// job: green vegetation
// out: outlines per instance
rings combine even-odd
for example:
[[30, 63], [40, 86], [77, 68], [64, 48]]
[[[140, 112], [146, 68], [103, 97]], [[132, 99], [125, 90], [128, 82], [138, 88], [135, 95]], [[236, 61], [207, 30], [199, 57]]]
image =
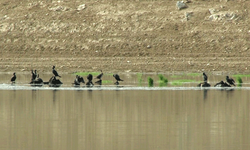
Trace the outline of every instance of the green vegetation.
[[183, 76], [180, 75], [172, 75], [171, 78], [179, 78]]
[[250, 74], [246, 75], [241, 74], [237, 74], [232, 76], [237, 78], [238, 77], [242, 78], [243, 77], [250, 77]]
[[[76, 72], [73, 74], [83, 76], [87, 76], [89, 74], [93, 74], [91, 75], [96, 76], [100, 74], [102, 72]], [[111, 74], [103, 74], [106, 75], [113, 75]]]
[[142, 73], [137, 73], [137, 77], [139, 84], [140, 87], [142, 84], [142, 80], [143, 82], [142, 77]]
[[150, 77], [148, 77], [148, 85], [149, 87], [153, 87], [153, 79]]
[[112, 83], [112, 81], [110, 80], [102, 80], [102, 83], [105, 84]]
[[164, 75], [160, 74], [157, 76], [159, 77], [159, 81], [157, 82], [159, 82], [159, 86], [162, 87], [162, 86], [166, 86], [168, 82], [168, 79], [163, 76]]
[[174, 85], [182, 85], [183, 83], [192, 82], [197, 82], [194, 80], [185, 79], [182, 79], [178, 80], [173, 80], [171, 84]]
[[243, 82], [241, 78], [241, 77], [238, 76], [237, 78], [238, 86], [241, 87]]
[[188, 73], [187, 76], [200, 76], [202, 74], [200, 73]]

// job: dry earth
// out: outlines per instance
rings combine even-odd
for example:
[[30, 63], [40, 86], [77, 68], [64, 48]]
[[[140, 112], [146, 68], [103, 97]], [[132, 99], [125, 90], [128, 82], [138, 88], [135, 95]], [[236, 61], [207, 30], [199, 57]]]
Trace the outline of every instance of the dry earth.
[[250, 19], [249, 14], [250, 2], [242, 0], [213, 0], [207, 1], [203, 0], [192, 0], [186, 9], [178, 10], [176, 6], [177, 1], [167, 0], [129, 0], [125, 1], [107, 0], [99, 1], [87, 0], [57, 0], [59, 1], [49, 0], [40, 1], [30, 0], [23, 1], [15, 0], [0, 0], [0, 34], [1, 38], [0, 43], [0, 72], [29, 72], [30, 69], [36, 69], [40, 72], [51, 72], [51, 65], [56, 65], [58, 71], [68, 73], [78, 71], [98, 71], [101, 69], [107, 72], [199, 72], [204, 71], [212, 73], [216, 73], [220, 72], [249, 74], [250, 66], [249, 62], [250, 54], [250, 45], [249, 41], [250, 37]]

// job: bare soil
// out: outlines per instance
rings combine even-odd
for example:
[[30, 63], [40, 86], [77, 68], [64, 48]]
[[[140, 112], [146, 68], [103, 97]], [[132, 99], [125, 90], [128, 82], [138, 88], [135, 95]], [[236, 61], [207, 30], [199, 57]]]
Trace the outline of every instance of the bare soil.
[[[167, 0], [162, 1], [154, 0], [132, 0], [123, 1], [109, 0], [97, 1], [89, 0], [87, 1], [73, 0], [21, 1], [0, 0], [0, 34], [1, 38], [0, 43], [0, 72], [28, 72], [32, 69], [36, 69], [40, 72], [50, 72], [53, 64], [58, 71], [68, 73], [82, 71], [100, 71], [101, 69], [105, 72], [204, 72], [216, 73], [220, 72], [249, 74], [250, 66], [249, 62], [250, 52], [250, 45], [249, 41], [250, 35], [250, 21], [249, 14], [250, 2], [242, 0], [212, 0], [208, 1], [192, 0], [186, 9], [178, 10], [176, 6], [177, 1]], [[81, 4], [82, 8], [78, 8]]]

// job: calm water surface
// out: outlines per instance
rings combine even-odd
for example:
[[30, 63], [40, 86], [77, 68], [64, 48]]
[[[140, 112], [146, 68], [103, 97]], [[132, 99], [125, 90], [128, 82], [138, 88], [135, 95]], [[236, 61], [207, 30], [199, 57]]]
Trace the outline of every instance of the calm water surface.
[[[236, 150], [234, 149], [246, 150], [250, 150], [250, 119], [249, 88], [238, 88], [225, 90], [221, 89], [198, 89], [188, 88], [184, 89], [172, 88], [152, 88], [155, 90], [150, 90], [150, 88], [132, 88], [137, 85], [136, 79], [123, 76], [128, 82], [121, 85], [132, 86], [131, 90], [115, 87], [111, 89], [102, 88], [98, 89], [94, 88], [76, 88], [70, 87], [72, 76], [63, 79], [65, 84], [59, 88], [16, 88], [24, 85], [27, 78], [23, 75], [22, 79], [12, 88], [0, 89], [0, 150], [7, 150], [83, 150], [151, 150], [155, 149], [162, 150], [202, 150]], [[2, 87], [6, 87], [6, 79], [2, 78], [0, 83]]]

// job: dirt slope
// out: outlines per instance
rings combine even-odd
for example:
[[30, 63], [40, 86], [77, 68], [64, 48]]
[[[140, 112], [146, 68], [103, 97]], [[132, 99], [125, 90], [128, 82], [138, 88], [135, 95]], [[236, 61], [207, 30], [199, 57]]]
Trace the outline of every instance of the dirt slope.
[[112, 0], [96, 1], [65, 0], [57, 1], [52, 0], [42, 1], [34, 1], [28, 0], [24, 2], [20, 1], [1, 0], [0, 5], [0, 34], [1, 38], [0, 43], [0, 71], [17, 71], [29, 72], [30, 69], [35, 68], [41, 72], [51, 72], [51, 65], [56, 65], [60, 72], [89, 71], [98, 71], [101, 69], [107, 72], [197, 72], [204, 71], [214, 73], [220, 72], [233, 73], [249, 73], [250, 66], [249, 62], [250, 52], [249, 33], [250, 35], [249, 16], [249, 12], [250, 2], [246, 1], [213, 0], [209, 1], [194, 1], [187, 3], [188, 8], [180, 10], [176, 8], [176, 1], [164, 0], [166, 1], [156, 1], [141, 0], [129, 1], [118, 1]]

